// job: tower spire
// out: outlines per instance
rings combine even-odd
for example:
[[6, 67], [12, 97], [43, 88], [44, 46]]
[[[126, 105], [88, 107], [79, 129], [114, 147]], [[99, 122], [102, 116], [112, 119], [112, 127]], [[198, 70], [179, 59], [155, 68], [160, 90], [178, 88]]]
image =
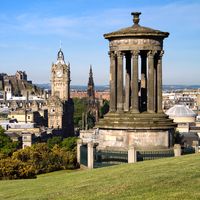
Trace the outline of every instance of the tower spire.
[[91, 85], [89, 86], [94, 86], [93, 74], [92, 69], [92, 65], [90, 65], [89, 77], [88, 86]]
[[[65, 64], [64, 55], [63, 51], [62, 51], [60, 47], [60, 51], [59, 49], [57, 56], [57, 61], [56, 63], [57, 65], [60, 61], [61, 64]], [[60, 46], [61, 48], [61, 45]]]
[[94, 85], [93, 74], [92, 69], [92, 65], [90, 65], [89, 75], [88, 86], [87, 92], [88, 94], [89, 99], [90, 98], [95, 99], [95, 94]]

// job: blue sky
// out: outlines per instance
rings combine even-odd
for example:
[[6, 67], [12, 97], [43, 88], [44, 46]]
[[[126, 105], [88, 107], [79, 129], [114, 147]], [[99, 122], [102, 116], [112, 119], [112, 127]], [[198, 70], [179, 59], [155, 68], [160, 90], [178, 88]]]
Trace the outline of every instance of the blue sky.
[[0, 72], [4, 72], [9, 74], [13, 74], [18, 70], [26, 70], [29, 79], [36, 83], [46, 83], [50, 81], [50, 71], [52, 62], [55, 62], [61, 39], [66, 62], [71, 62], [71, 74], [72, 84], [87, 84], [89, 69], [89, 65], [92, 64], [96, 85], [104, 84], [108, 84], [109, 80], [109, 70], [108, 41], [103, 38], [104, 33], [111, 32], [132, 25], [132, 16], [129, 14], [134, 11], [138, 11], [142, 12], [140, 24], [145, 26], [170, 32], [170, 37], [164, 40], [163, 78], [164, 84], [200, 84], [200, 17], [200, 0], [106, 0], [16, 0], [10, 0], [6, 1], [0, 0], [1, 4], [0, 9]]

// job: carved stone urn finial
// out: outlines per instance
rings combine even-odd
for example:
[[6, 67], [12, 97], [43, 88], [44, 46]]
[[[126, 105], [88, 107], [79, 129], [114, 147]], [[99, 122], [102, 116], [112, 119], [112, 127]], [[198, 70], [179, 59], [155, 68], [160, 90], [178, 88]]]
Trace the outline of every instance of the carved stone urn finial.
[[137, 25], [135, 26], [139, 25], [140, 18], [139, 17], [141, 13], [142, 12], [132, 12], [131, 15], [133, 15], [133, 19], [134, 25]]

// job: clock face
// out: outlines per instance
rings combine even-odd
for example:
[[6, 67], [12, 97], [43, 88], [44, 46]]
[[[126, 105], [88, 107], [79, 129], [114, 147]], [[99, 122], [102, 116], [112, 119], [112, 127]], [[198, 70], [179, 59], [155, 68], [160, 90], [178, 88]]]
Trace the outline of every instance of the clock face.
[[62, 70], [58, 70], [56, 73], [57, 78], [58, 77], [62, 77], [63, 73], [62, 74]]

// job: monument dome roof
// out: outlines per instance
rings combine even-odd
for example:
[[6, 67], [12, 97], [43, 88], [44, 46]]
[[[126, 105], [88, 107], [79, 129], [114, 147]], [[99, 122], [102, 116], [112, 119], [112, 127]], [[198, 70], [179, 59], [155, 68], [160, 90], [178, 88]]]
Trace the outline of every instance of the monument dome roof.
[[188, 108], [184, 105], [174, 105], [174, 106], [166, 111], [166, 114], [170, 116], [168, 117], [195, 117], [196, 115], [192, 110]]
[[150, 28], [142, 26], [139, 25], [139, 15], [142, 13], [138, 12], [134, 12], [130, 14], [134, 16], [133, 21], [134, 22], [133, 26], [125, 28], [123, 28], [117, 31], [105, 34], [104, 35], [105, 38], [107, 39], [125, 37], [158, 37], [163, 38], [168, 37], [169, 33], [167, 32], [163, 32], [159, 30], [157, 30]]
[[60, 47], [60, 51], [59, 49], [57, 56], [57, 60], [56, 64], [61, 63], [61, 64], [65, 64], [64, 55], [63, 51], [62, 51]]

